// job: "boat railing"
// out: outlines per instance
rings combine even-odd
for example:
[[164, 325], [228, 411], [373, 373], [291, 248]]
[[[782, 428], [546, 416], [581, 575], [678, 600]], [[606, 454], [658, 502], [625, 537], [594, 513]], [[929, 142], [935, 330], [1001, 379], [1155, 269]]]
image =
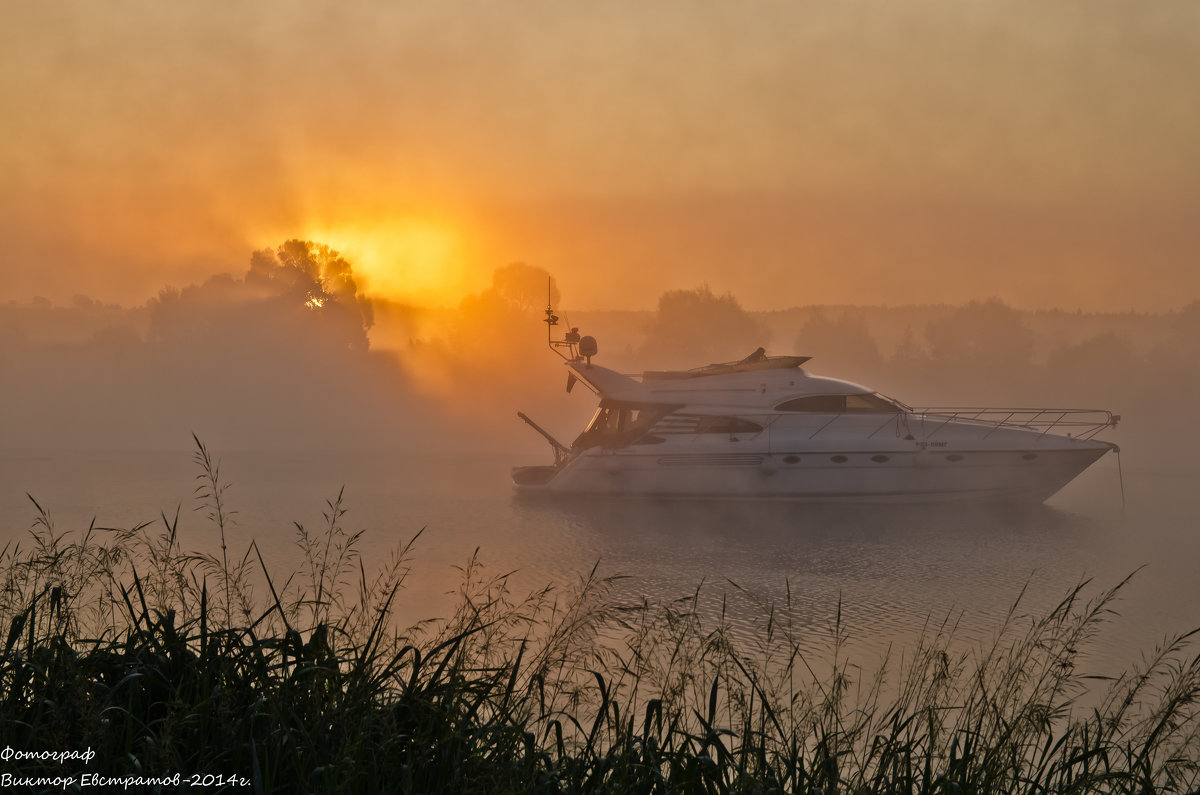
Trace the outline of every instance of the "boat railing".
[[1117, 425], [1121, 417], [1111, 411], [1096, 409], [925, 407], [911, 409], [910, 417], [936, 426], [927, 434], [927, 438], [953, 422], [968, 421], [991, 427], [984, 437], [1001, 428], [1018, 427], [1038, 431], [1042, 434], [1064, 434], [1075, 438], [1090, 439], [1106, 429]]

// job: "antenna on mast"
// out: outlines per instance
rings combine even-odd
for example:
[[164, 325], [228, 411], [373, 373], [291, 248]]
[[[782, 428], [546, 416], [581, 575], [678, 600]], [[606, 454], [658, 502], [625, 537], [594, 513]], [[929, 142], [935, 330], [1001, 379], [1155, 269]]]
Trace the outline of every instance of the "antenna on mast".
[[544, 321], [547, 325], [548, 345], [554, 352], [567, 361], [577, 361], [586, 360], [589, 365], [591, 357], [596, 355], [598, 348], [594, 338], [587, 336], [581, 337], [578, 327], [571, 327], [560, 340], [553, 337], [553, 328], [558, 325], [560, 317], [554, 312], [552, 305], [553, 297], [553, 278], [548, 276], [548, 298]]
[[552, 277], [548, 276], [548, 294], [547, 307], [545, 311], [546, 317], [544, 321], [547, 323], [548, 338], [553, 346], [551, 331], [552, 327], [558, 324], [559, 317], [554, 314], [552, 307]]

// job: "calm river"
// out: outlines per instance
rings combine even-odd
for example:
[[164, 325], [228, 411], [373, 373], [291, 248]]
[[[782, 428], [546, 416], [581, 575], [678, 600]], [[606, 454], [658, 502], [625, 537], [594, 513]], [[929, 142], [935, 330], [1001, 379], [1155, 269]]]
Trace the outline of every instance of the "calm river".
[[[513, 570], [516, 590], [573, 582], [598, 563], [601, 574], [621, 574], [620, 595], [665, 600], [692, 595], [699, 585], [706, 604], [718, 604], [723, 595], [733, 622], [750, 625], [760, 613], [752, 602], [782, 602], [788, 592], [801, 627], [810, 627], [816, 649], [840, 604], [852, 651], [876, 660], [889, 645], [904, 648], [928, 621], [960, 614], [960, 639], [987, 641], [1023, 587], [1029, 585], [1022, 612], [1039, 613], [1084, 577], [1106, 588], [1141, 566], [1089, 659], [1102, 674], [1135, 662], [1169, 634], [1200, 627], [1200, 472], [1124, 465], [1124, 508], [1116, 459], [1109, 455], [1045, 505], [1028, 509], [805, 506], [786, 504], [625, 501], [543, 502], [514, 498], [507, 475], [511, 464], [532, 462], [520, 454], [430, 457], [407, 454], [231, 453], [221, 454], [221, 471], [234, 521], [231, 547], [240, 554], [254, 537], [280, 580], [298, 563], [294, 522], [319, 530], [326, 504], [345, 485], [345, 528], [367, 530], [360, 545], [368, 571], [419, 530], [400, 615], [411, 621], [445, 615], [460, 580], [460, 570], [478, 547], [479, 558], [493, 575]], [[212, 549], [218, 533], [196, 506], [193, 453], [183, 446], [176, 452], [7, 455], [0, 459], [0, 543], [22, 538], [37, 516], [27, 492], [49, 511], [58, 531], [79, 531], [94, 517], [100, 526], [126, 527], [180, 510], [180, 533], [185, 547]]]

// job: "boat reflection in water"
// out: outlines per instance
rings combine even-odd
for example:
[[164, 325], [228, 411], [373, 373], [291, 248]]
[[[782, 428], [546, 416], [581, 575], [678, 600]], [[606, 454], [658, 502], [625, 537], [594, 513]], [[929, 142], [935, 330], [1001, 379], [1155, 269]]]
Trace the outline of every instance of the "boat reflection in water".
[[1094, 438], [1120, 419], [1109, 411], [1084, 409], [913, 408], [853, 382], [812, 375], [802, 367], [809, 356], [767, 356], [762, 348], [740, 361], [680, 371], [648, 371], [635, 378], [591, 362], [598, 350], [595, 340], [573, 329], [560, 340], [552, 336], [557, 317], [547, 309], [551, 348], [562, 356], [569, 371], [568, 389], [580, 381], [600, 397], [593, 419], [569, 447], [561, 443], [523, 414], [518, 415], [549, 440], [556, 458], [552, 465], [514, 467], [513, 480], [519, 492], [701, 498], [771, 498], [826, 502], [1045, 501], [1116, 445]]

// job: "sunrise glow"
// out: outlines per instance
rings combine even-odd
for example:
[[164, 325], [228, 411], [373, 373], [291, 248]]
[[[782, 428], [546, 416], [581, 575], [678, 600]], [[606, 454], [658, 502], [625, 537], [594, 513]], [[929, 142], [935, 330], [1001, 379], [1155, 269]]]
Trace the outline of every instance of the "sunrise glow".
[[352, 264], [362, 292], [373, 297], [431, 305], [456, 305], [462, 296], [485, 286], [488, 270], [475, 263], [464, 235], [452, 223], [431, 218], [408, 217], [310, 226], [300, 236], [332, 246]]
[[7, 123], [0, 131], [0, 225], [6, 242], [0, 264], [8, 299], [69, 302], [77, 295], [127, 306], [141, 305], [164, 289], [246, 271], [252, 252], [299, 238], [334, 247], [352, 262], [367, 295], [449, 307], [488, 287], [493, 269], [521, 261], [553, 273], [575, 309], [653, 309], [662, 293], [706, 284], [756, 310], [784, 310], [799, 304], [953, 304], [993, 296], [1023, 308], [1170, 312], [1200, 292], [1200, 238], [1195, 234], [1200, 136], [1193, 75], [1200, 72], [1198, 4], [1165, 0], [1146, 13], [1116, 6], [964, 3], [930, 0], [899, 4], [771, 3], [751, 13], [736, 4], [545, 4], [535, 25], [518, 24], [506, 4], [484, 4], [465, 17], [453, 4], [355, 4], [343, 15], [316, 3], [248, 4], [236, 14], [214, 14], [206, 3], [157, 3], [154, 15], [76, 1], [16, 4], [0, 29], [6, 68], [0, 96]]

